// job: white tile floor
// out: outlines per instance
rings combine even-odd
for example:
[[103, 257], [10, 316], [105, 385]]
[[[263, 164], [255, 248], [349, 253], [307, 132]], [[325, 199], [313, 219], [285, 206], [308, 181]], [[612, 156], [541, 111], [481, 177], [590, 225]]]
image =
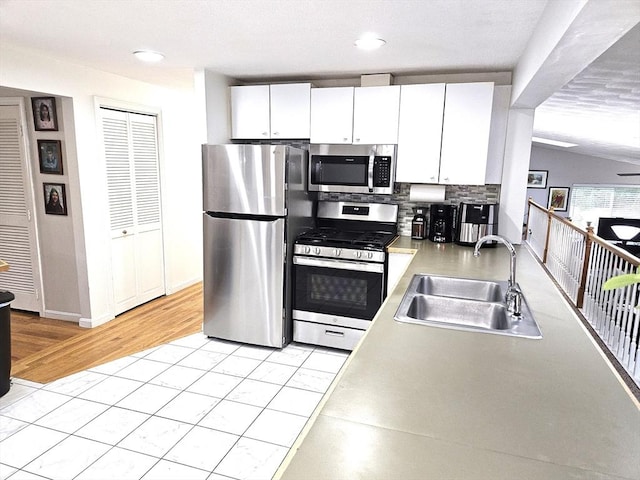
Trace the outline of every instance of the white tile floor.
[[187, 479], [219, 480], [226, 479], [270, 479], [273, 475], [348, 356], [347, 352], [293, 343], [279, 350], [208, 339], [200, 333], [84, 371], [45, 385], [15, 378], [9, 393], [0, 399], [0, 479], [62, 479], [66, 480]]

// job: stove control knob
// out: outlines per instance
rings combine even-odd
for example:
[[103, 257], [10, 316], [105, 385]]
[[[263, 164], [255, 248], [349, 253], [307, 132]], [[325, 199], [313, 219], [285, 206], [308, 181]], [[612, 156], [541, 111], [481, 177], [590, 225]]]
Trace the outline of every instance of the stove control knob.
[[356, 251], [355, 254], [356, 258], [361, 258], [362, 256], [362, 252], [360, 251]]
[[321, 251], [320, 247], [315, 247], [314, 249], [314, 253], [317, 255], [319, 255]]
[[367, 255], [368, 258], [371, 259], [373, 258], [373, 252], [368, 252]]
[[311, 247], [309, 246], [305, 246], [304, 248], [304, 252], [305, 254], [309, 254], [311, 250]]
[[335, 256], [340, 256], [341, 254], [341, 249], [337, 248], [333, 250], [333, 252]]

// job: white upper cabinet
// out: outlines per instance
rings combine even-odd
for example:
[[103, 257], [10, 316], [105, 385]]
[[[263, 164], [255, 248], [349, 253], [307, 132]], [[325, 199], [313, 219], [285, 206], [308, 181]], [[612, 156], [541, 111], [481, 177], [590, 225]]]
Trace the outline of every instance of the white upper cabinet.
[[444, 116], [442, 135], [440, 172], [440, 183], [451, 184], [484, 184], [485, 180], [492, 112], [494, 84], [490, 82], [480, 83], [446, 84]]
[[354, 87], [336, 87], [334, 88], [317, 88], [311, 89], [311, 123], [310, 142], [317, 144], [352, 144]]
[[310, 138], [310, 82], [299, 84], [285, 84], [230, 87], [232, 122], [232, 139], [258, 139], [281, 138], [285, 139], [302, 138]]
[[380, 86], [356, 87], [354, 93], [353, 138], [353, 144], [398, 144], [398, 130], [400, 95], [400, 86], [395, 86]]
[[270, 138], [270, 90], [269, 85], [259, 85], [255, 86], [236, 86], [230, 87], [232, 122], [232, 138], [237, 139], [266, 139]]
[[439, 179], [441, 142], [445, 96], [445, 83], [435, 84], [401, 85], [396, 176], [396, 182], [415, 183], [438, 183]]
[[300, 83], [298, 84], [275, 84], [270, 86], [270, 94], [271, 108], [270, 112], [271, 128], [271, 138], [301, 139], [310, 137], [310, 103], [311, 83]]

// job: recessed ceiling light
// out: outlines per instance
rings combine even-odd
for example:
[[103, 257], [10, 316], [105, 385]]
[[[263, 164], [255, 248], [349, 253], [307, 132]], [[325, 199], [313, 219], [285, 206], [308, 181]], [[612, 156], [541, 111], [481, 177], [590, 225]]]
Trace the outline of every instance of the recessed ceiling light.
[[372, 34], [366, 34], [361, 37], [354, 42], [354, 45], [359, 48], [365, 50], [374, 50], [386, 44], [385, 40], [378, 38]]
[[146, 62], [158, 62], [165, 58], [162, 53], [145, 50], [133, 51], [133, 54], [140, 60]]
[[538, 143], [546, 144], [565, 148], [573, 147], [578, 145], [578, 144], [560, 141], [538, 137], [532, 137], [532, 141]]

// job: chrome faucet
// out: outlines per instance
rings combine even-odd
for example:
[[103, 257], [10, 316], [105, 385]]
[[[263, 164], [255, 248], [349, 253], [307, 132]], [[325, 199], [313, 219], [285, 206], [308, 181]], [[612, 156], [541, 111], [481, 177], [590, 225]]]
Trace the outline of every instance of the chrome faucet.
[[521, 311], [522, 293], [516, 282], [516, 251], [513, 245], [504, 237], [497, 235], [487, 235], [480, 238], [476, 243], [474, 251], [474, 256], [476, 257], [480, 256], [480, 249], [483, 244], [488, 241], [496, 241], [501, 243], [506, 246], [510, 253], [510, 274], [507, 291], [505, 297], [505, 301], [508, 311], [514, 315], [519, 316], [521, 315]]

